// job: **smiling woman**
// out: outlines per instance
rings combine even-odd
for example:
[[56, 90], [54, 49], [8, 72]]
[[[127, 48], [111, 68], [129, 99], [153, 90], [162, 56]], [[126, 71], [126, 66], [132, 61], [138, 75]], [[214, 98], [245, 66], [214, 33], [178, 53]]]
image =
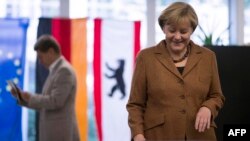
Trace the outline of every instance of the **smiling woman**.
[[[138, 55], [132, 81], [130, 96], [127, 106], [129, 116], [128, 120], [132, 135], [133, 141], [158, 140], [216, 140], [215, 129], [216, 126], [214, 120], [223, 104], [225, 99], [221, 90], [215, 55], [212, 51], [195, 44], [190, 38], [198, 24], [198, 18], [193, 8], [189, 4], [182, 2], [175, 2], [162, 11], [158, 19], [159, 24], [165, 36], [165, 38], [156, 45], [140, 51]], [[205, 79], [200, 79], [205, 77]]]
[[198, 24], [198, 18], [193, 8], [188, 5], [185, 7], [183, 7], [182, 3], [177, 3], [171, 7], [170, 8], [163, 11], [158, 19], [159, 24], [164, 32], [165, 36], [166, 47], [175, 63], [177, 66], [181, 67], [185, 66], [189, 52], [190, 48], [189, 46], [190, 38], [193, 32]]

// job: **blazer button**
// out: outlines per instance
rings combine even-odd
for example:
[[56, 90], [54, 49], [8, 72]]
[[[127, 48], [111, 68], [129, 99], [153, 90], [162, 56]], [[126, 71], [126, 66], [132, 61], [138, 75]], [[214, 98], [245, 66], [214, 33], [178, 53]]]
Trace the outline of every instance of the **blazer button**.
[[180, 97], [181, 99], [185, 99], [185, 95], [181, 95]]
[[180, 111], [183, 115], [184, 114], [186, 113], [186, 110], [184, 109]]
[[184, 83], [184, 81], [180, 79], [179, 78], [178, 83], [180, 83], [182, 86]]

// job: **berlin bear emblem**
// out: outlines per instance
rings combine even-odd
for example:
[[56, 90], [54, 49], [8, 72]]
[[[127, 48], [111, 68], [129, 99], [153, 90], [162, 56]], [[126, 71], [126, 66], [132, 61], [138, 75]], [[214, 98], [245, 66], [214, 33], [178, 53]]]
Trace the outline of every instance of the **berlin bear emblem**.
[[120, 90], [120, 91], [122, 95], [120, 99], [126, 98], [124, 97], [126, 96], [125, 89], [125, 85], [123, 77], [124, 68], [125, 64], [125, 60], [123, 59], [119, 59], [118, 61], [119, 65], [118, 68], [114, 68], [110, 67], [108, 63], [106, 63], [106, 68], [107, 66], [108, 70], [112, 71], [113, 74], [111, 75], [107, 75], [105, 72], [105, 76], [109, 79], [114, 79], [116, 80], [116, 84], [112, 87], [110, 93], [109, 92], [108, 96], [112, 97], [114, 93], [116, 90]]

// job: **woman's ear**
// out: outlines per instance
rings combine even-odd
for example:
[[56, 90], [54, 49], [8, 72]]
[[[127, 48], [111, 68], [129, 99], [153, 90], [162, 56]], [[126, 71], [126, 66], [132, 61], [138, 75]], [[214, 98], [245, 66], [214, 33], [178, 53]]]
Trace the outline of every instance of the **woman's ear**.
[[163, 33], [166, 34], [166, 27], [165, 24], [162, 28]]

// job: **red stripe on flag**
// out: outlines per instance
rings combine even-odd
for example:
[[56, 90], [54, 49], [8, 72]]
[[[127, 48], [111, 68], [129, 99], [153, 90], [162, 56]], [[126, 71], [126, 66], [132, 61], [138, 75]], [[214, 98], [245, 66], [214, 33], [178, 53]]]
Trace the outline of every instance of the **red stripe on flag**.
[[94, 66], [94, 93], [95, 109], [95, 113], [97, 125], [97, 129], [99, 137], [99, 141], [102, 141], [102, 113], [101, 109], [102, 107], [102, 103], [101, 98], [102, 100], [101, 92], [101, 88], [102, 84], [101, 79], [101, 33], [101, 28], [102, 20], [100, 19], [95, 19], [94, 22], [94, 56], [93, 60]]
[[134, 24], [134, 63], [137, 55], [137, 54], [140, 50], [140, 32], [141, 22], [139, 21], [135, 21]]
[[52, 23], [51, 27], [52, 32], [51, 32], [52, 34], [58, 41], [61, 46], [62, 55], [70, 62], [71, 62], [71, 42], [69, 38], [70, 36], [71, 38], [71, 24], [70, 19], [52, 19]]

